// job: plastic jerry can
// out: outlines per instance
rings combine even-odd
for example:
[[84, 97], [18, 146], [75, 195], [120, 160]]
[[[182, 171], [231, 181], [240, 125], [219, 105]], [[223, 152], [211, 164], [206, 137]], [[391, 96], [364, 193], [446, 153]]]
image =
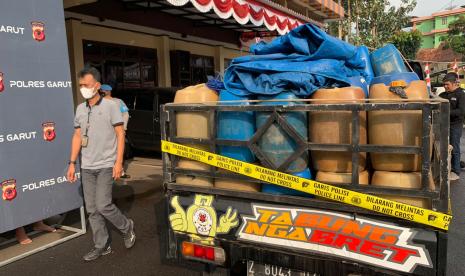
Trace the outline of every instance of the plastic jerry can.
[[[391, 111], [372, 111], [368, 112], [368, 138], [369, 144], [386, 145], [411, 146], [420, 146], [422, 134], [422, 112], [419, 110], [393, 110]], [[418, 155], [410, 154], [370, 153], [373, 169], [383, 171], [394, 171], [411, 172], [420, 170], [421, 160]], [[409, 85], [401, 81], [392, 83], [393, 86], [403, 86], [406, 95], [408, 99], [419, 99], [423, 100], [429, 98], [425, 81], [412, 81]], [[389, 90], [390, 87], [383, 84], [375, 84], [370, 87], [370, 99], [402, 100], [400, 96]]]
[[[265, 132], [258, 142], [258, 146], [277, 168], [283, 163], [296, 151], [298, 147], [296, 141], [290, 137], [284, 129], [275, 122], [265, 131]], [[282, 112], [281, 115], [286, 122], [294, 128], [304, 141], [308, 141], [308, 132], [307, 113], [305, 112], [292, 111], [288, 112]], [[259, 96], [259, 100], [282, 100], [284, 101], [268, 102], [261, 102], [257, 105], [297, 105], [302, 103], [292, 101], [285, 101], [300, 99], [292, 93], [286, 92], [271, 96]], [[286, 172], [288, 173], [301, 172], [308, 168], [308, 153], [304, 152], [301, 156], [291, 163]], [[266, 123], [267, 119], [271, 116], [272, 112], [257, 112], [256, 117], [257, 130]]]
[[[219, 112], [218, 119], [217, 138], [220, 139], [247, 141], [255, 134], [255, 117], [254, 112], [250, 111], [229, 112], [223, 111], [225, 112]], [[251, 151], [246, 147], [223, 146], [219, 146], [219, 154], [242, 161], [249, 162], [253, 162], [255, 158]], [[242, 105], [247, 106], [251, 104], [251, 103], [245, 101], [252, 99], [246, 96], [237, 96], [225, 90], [221, 90], [219, 97], [220, 105]], [[242, 101], [240, 102], [223, 102], [221, 101]]]
[[[387, 187], [391, 187], [409, 189], [421, 189], [421, 174], [417, 172], [409, 172], [411, 173], [399, 172], [375, 171], [372, 177], [371, 184], [372, 186]], [[380, 197], [399, 202], [423, 208], [431, 209], [431, 204], [430, 200], [423, 198], [408, 197], [404, 196], [390, 195], [380, 195]], [[434, 183], [431, 176], [429, 178], [429, 189], [434, 191]]]
[[[222, 178], [217, 178], [214, 183], [214, 187], [224, 189], [238, 191], [259, 192], [262, 186], [258, 183], [256, 183], [244, 181], [232, 179]], [[219, 172], [225, 172], [224, 170], [220, 169], [219, 168]]]
[[[318, 181], [327, 184], [335, 183], [336, 184], [347, 184], [352, 182], [352, 173], [345, 173], [325, 172], [319, 171], [316, 175], [316, 181]], [[364, 170], [364, 171], [359, 172], [359, 185], [368, 185], [369, 183], [369, 175], [368, 171]]]
[[[352, 141], [352, 111], [311, 111], [309, 119], [309, 131], [310, 141], [314, 143], [343, 144], [350, 144]], [[322, 151], [311, 151], [312, 160], [314, 169], [318, 171], [343, 173], [352, 171], [352, 152]], [[314, 104], [321, 103], [357, 103], [356, 100], [364, 100], [365, 96], [364, 92], [358, 87], [344, 87], [346, 88], [323, 89], [319, 89], [312, 95], [312, 99], [318, 99]], [[360, 112], [359, 115], [360, 126], [359, 131], [360, 135], [359, 144], [367, 144], [366, 116], [366, 112]], [[364, 171], [366, 164], [366, 153], [359, 153], [359, 171]], [[363, 103], [363, 101], [358, 102]]]
[[[251, 111], [240, 111], [238, 112], [219, 112], [218, 119], [217, 138], [220, 139], [247, 141], [255, 134], [255, 114]], [[260, 184], [232, 179], [217, 178], [215, 182], [214, 186], [218, 188], [241, 191], [245, 191], [256, 192], [260, 191]], [[223, 146], [219, 146], [219, 154], [231, 158], [250, 163], [255, 161], [255, 157], [247, 147]], [[238, 96], [229, 92], [226, 90], [221, 90], [219, 97], [220, 105], [250, 105], [250, 102], [245, 102], [252, 98], [245, 96]], [[227, 101], [242, 101], [228, 103]]]
[[365, 78], [368, 85], [370, 85], [372, 80], [374, 76], [373, 68], [371, 62], [369, 50], [367, 46], [362, 45], [357, 48], [357, 55], [358, 53], [360, 59], [364, 62], [365, 66], [364, 70], [365, 74]]
[[386, 45], [372, 52], [370, 56], [371, 62], [375, 76], [379, 76], [386, 75], [394, 73], [398, 73], [409, 72], [403, 61], [401, 54], [395, 46], [391, 44]]
[[413, 72], [405, 72], [403, 73], [393, 73], [388, 75], [384, 75], [373, 78], [373, 79], [370, 85], [378, 84], [382, 83], [388, 86], [393, 82], [398, 80], [402, 80], [406, 82], [407, 85], [411, 83], [412, 81], [416, 81], [420, 80], [417, 74]]
[[[178, 137], [189, 138], [199, 138], [208, 139], [213, 135], [210, 133], [209, 116], [208, 112], [177, 112], [176, 117], [176, 131]], [[218, 100], [218, 96], [216, 92], [210, 89], [204, 84], [198, 84], [200, 85], [191, 86], [177, 91], [175, 96], [174, 103], [181, 104], [187, 104], [191, 103], [200, 104], [208, 102], [215, 102]], [[176, 175], [176, 182], [184, 184], [204, 186], [213, 186], [213, 180], [208, 178], [195, 176], [181, 175]], [[178, 168], [193, 170], [209, 170], [210, 166], [199, 162], [186, 159], [179, 159]], [[208, 147], [201, 145], [186, 145], [203, 150], [208, 150]]]

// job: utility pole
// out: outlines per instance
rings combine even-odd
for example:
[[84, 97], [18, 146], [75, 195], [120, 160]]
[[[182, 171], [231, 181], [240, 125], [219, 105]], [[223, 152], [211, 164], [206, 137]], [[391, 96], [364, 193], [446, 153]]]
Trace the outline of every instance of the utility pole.
[[[338, 35], [339, 39], [343, 40], [342, 39], [342, 20], [340, 17], [340, 20], [338, 22]], [[338, 0], [338, 3], [341, 7], [341, 0]]]
[[351, 34], [351, 26], [352, 28], [351, 24], [352, 20], [351, 22], [351, 2], [352, 1], [348, 0], [348, 24], [347, 37], [346, 41], [349, 42], [350, 42]]
[[358, 0], [355, 0], [356, 17], [356, 24], [355, 22], [356, 26], [356, 36], [358, 40], [359, 37], [359, 15], [360, 17], [359, 11], [359, 7]]

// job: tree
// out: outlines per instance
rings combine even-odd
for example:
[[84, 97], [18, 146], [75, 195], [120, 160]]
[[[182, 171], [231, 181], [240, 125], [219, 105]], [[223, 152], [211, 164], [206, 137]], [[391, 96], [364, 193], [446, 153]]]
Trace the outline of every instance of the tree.
[[415, 30], [409, 32], [401, 31], [392, 36], [391, 41], [404, 56], [408, 59], [415, 59], [416, 53], [420, 49], [421, 45], [422, 38], [422, 34], [419, 30]]
[[456, 53], [460, 54], [465, 55], [465, 16], [460, 16], [457, 20], [449, 24], [449, 29], [447, 37], [445, 39], [446, 44], [446, 48], [451, 47]]
[[342, 24], [343, 30], [343, 36], [348, 38], [349, 42], [358, 45], [363, 44], [372, 48], [377, 48], [390, 41], [393, 35], [402, 29], [408, 26], [410, 19], [408, 15], [416, 6], [416, 0], [401, 0], [401, 4], [398, 8], [391, 6], [389, 0], [344, 0], [341, 1], [346, 13], [344, 18], [341, 23], [335, 22], [330, 26], [330, 30], [334, 35], [334, 30], [337, 29], [338, 24]]

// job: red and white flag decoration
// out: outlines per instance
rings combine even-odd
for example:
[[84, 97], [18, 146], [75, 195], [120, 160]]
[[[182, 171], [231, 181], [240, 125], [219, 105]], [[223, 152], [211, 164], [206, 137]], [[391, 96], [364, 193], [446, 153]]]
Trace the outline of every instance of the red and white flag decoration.
[[171, 4], [175, 6], [183, 6], [190, 2], [197, 10], [203, 13], [207, 13], [213, 10], [221, 19], [228, 19], [233, 17], [235, 21], [242, 25], [245, 25], [250, 23], [256, 26], [264, 26], [271, 31], [277, 31], [280, 35], [284, 35], [291, 30], [303, 24], [301, 21], [294, 17], [255, 1], [251, 0], [166, 0]]
[[425, 67], [425, 72], [426, 76], [425, 80], [429, 91], [431, 92], [431, 81], [430, 74], [431, 72], [429, 67], [429, 63], [427, 63]]

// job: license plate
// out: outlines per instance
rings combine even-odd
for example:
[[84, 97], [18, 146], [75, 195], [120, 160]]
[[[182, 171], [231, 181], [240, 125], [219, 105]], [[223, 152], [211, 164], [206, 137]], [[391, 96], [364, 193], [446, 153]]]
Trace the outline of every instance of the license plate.
[[247, 261], [247, 276], [315, 276], [319, 274], [294, 270], [274, 265], [268, 264], [260, 264], [253, 261]]

